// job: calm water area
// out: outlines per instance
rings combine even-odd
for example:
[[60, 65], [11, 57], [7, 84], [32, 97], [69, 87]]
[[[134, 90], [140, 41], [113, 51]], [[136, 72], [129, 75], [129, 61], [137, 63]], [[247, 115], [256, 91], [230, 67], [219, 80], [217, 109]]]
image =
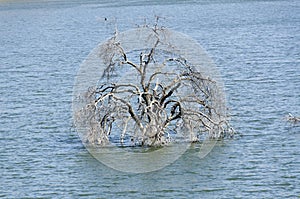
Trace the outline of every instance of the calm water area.
[[[300, 116], [300, 0], [274, 1], [236, 0], [164, 1], [120, 1], [46, 0], [42, 1], [0, 1], [0, 198], [7, 198], [211, 198], [300, 198], [300, 124], [291, 124], [284, 119], [289, 113]], [[94, 159], [84, 147], [74, 128], [72, 117], [72, 96], [74, 81], [80, 65], [94, 47], [112, 35], [117, 25], [119, 31], [124, 31], [146, 23], [153, 24], [155, 15], [161, 16], [161, 25], [188, 35], [200, 43], [217, 65], [223, 79], [232, 126], [242, 135], [235, 138], [218, 142], [211, 153], [203, 159], [198, 158], [193, 147], [172, 164], [160, 170], [148, 173], [134, 174], [113, 170]]]

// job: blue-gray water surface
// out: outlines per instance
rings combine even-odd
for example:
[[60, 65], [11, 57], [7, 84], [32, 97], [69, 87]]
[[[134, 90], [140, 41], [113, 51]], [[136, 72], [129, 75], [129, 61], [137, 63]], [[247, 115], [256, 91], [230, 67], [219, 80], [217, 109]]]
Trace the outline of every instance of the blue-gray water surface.
[[[55, 0], [57, 1], [0, 1], [0, 197], [9, 198], [77, 198], [81, 197], [98, 198], [300, 198], [300, 127], [286, 122], [285, 117], [289, 113], [300, 116], [300, 2], [296, 0], [278, 1], [231, 0], [175, 1], [90, 1], [77, 0], [69, 1]], [[161, 25], [186, 34], [197, 40], [214, 60], [223, 77], [231, 119], [231, 124], [242, 136], [220, 142], [206, 158], [199, 159], [192, 148], [172, 164], [159, 171], [142, 174], [129, 174], [113, 170], [103, 165], [93, 158], [83, 146], [73, 127], [72, 120], [72, 95], [74, 80], [81, 63], [93, 48], [112, 34], [116, 25], [121, 32], [145, 23], [154, 23], [154, 15], [162, 16]]]

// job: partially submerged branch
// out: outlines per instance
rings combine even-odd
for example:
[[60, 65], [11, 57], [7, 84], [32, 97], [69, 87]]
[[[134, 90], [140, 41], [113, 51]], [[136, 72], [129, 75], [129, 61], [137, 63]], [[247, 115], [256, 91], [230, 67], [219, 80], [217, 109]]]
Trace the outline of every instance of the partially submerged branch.
[[286, 120], [290, 122], [295, 124], [299, 122], [300, 122], [300, 117], [295, 116], [290, 113], [289, 113], [287, 117], [286, 116]]

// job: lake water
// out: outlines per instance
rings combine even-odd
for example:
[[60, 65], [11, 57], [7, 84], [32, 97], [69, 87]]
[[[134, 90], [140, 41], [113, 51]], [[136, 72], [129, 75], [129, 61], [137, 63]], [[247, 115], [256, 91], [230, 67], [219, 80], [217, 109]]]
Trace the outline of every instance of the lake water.
[[[116, 1], [58, 1], [0, 2], [0, 197], [9, 198], [76, 198], [80, 197], [101, 198], [300, 198], [300, 125], [293, 125], [285, 121], [286, 114], [300, 115], [300, 1], [292, 1], [215, 0], [191, 1], [129, 1], [125, 3]], [[105, 166], [93, 158], [83, 146], [72, 124], [72, 95], [74, 80], [80, 65], [94, 47], [112, 34], [116, 24], [121, 32], [145, 23], [153, 23], [155, 15], [162, 16], [161, 25], [186, 34], [197, 40], [214, 60], [223, 77], [233, 127], [243, 135], [230, 140], [220, 141], [210, 154], [202, 160], [198, 158], [193, 147], [171, 165], [155, 172], [140, 174], [123, 173]]]

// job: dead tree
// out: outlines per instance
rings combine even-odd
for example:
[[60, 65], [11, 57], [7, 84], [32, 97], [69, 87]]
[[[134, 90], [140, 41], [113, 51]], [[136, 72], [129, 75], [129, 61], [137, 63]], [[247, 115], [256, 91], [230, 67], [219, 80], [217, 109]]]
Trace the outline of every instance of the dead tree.
[[99, 53], [101, 59], [105, 65], [105, 69], [99, 83], [95, 88], [88, 91], [87, 95], [90, 100], [86, 107], [81, 112], [81, 117], [87, 117], [90, 128], [86, 141], [90, 143], [104, 145], [111, 142], [111, 139], [118, 140], [123, 144], [130, 143], [134, 145], [149, 146], [159, 146], [167, 144], [175, 139], [183, 141], [198, 141], [201, 135], [206, 134], [211, 138], [221, 138], [233, 132], [229, 125], [225, 115], [222, 114], [216, 106], [216, 90], [218, 90], [216, 82], [209, 77], [203, 76], [201, 71], [197, 71], [197, 67], [181, 56], [171, 51], [162, 51], [159, 46], [163, 44], [160, 33], [165, 30], [156, 26], [152, 29], [154, 37], [151, 48], [138, 51], [129, 52], [122, 47], [122, 43], [117, 40], [117, 34], [106, 42]]

